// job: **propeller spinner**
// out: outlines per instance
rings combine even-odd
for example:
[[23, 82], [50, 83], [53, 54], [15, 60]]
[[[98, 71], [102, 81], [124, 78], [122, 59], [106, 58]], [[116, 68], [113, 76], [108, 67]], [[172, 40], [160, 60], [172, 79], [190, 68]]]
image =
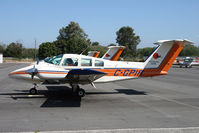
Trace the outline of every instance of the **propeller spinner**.
[[32, 80], [34, 77], [38, 72], [34, 64], [33, 68], [26, 70], [25, 72], [31, 75]]

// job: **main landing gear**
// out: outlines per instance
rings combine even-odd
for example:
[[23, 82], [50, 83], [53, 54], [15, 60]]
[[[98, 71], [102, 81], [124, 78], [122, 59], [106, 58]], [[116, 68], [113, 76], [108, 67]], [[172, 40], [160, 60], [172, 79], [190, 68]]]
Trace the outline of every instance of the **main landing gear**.
[[71, 84], [73, 93], [77, 94], [77, 96], [82, 97], [86, 96], [85, 95], [85, 90], [80, 88], [79, 85], [73, 84], [75, 85], [72, 85]]
[[36, 90], [37, 84], [34, 84], [34, 87], [29, 90], [29, 93], [32, 95], [34, 95], [38, 93], [37, 88]]

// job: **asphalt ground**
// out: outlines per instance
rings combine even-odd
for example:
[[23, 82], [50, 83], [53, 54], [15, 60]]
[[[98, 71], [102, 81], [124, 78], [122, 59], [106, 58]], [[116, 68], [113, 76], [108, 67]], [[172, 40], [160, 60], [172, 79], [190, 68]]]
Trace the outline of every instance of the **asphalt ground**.
[[193, 68], [178, 68], [178, 66], [173, 66], [168, 75], [150, 78], [146, 78], [101, 84], [96, 84], [97, 89], [95, 89], [90, 85], [82, 86], [86, 91], [86, 96], [82, 98], [72, 96], [71, 89], [67, 87], [53, 86], [38, 86], [39, 95], [33, 96], [29, 95], [28, 91], [32, 86], [32, 84], [14, 80], [8, 78], [8, 73], [18, 68], [28, 65], [29, 64], [11, 63], [0, 64], [0, 132], [38, 131], [52, 131], [75, 130], [116, 129], [143, 128], [170, 128], [199, 127], [199, 66], [193, 66]]

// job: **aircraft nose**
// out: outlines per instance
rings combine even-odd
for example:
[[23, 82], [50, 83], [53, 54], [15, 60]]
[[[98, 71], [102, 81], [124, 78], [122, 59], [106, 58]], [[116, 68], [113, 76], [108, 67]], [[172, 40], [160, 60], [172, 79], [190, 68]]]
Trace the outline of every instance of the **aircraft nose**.
[[18, 69], [18, 70], [13, 71], [8, 74], [9, 77], [12, 78], [18, 78], [27, 73], [24, 72], [26, 71], [22, 71]]
[[29, 74], [25, 71], [27, 70], [33, 67], [34, 66], [30, 66], [26, 67], [19, 69], [13, 71], [8, 74], [8, 75], [10, 78], [21, 79], [27, 79], [31, 78], [30, 74]]

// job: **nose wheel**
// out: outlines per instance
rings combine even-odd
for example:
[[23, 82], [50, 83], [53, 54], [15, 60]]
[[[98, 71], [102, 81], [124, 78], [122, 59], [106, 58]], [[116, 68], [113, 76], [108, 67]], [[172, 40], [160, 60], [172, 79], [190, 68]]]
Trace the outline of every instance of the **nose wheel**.
[[33, 95], [37, 94], [37, 89], [35, 88], [31, 88], [29, 91], [30, 94]]
[[32, 95], [34, 95], [38, 93], [37, 88], [36, 90], [37, 84], [34, 84], [34, 87], [29, 90], [29, 93]]

